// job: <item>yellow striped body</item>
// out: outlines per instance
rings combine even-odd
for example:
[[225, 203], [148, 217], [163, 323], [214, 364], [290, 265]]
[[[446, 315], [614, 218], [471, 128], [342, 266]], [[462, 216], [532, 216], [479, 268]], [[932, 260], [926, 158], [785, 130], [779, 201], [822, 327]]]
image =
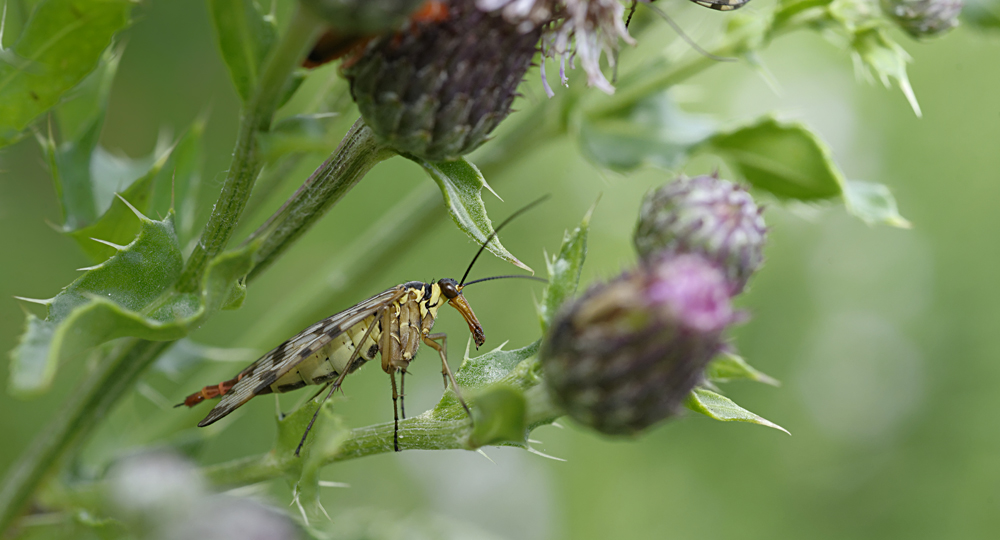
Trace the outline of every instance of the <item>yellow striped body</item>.
[[[378, 321], [373, 314], [348, 328], [299, 363], [269, 386], [272, 392], [281, 393], [292, 391], [308, 385], [322, 384], [333, 380], [346, 370], [352, 372], [381, 352], [383, 370], [389, 373], [406, 369], [414, 357], [421, 342], [423, 333], [429, 333], [434, 324], [441, 301], [441, 290], [437, 283], [410, 282], [402, 286], [405, 290], [403, 296], [388, 306]], [[360, 346], [360, 350], [351, 366], [346, 365]]]

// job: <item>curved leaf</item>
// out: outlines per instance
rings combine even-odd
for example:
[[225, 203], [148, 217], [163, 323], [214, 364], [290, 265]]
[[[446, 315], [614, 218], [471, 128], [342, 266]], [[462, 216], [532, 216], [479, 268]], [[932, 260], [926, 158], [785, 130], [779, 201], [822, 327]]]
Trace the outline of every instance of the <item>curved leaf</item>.
[[769, 116], [748, 125], [715, 135], [707, 141], [707, 148], [723, 157], [729, 165], [749, 183], [780, 198], [808, 201], [833, 198], [841, 194], [844, 181], [842, 173], [833, 161], [830, 149], [810, 130], [799, 123], [786, 123]]
[[779, 430], [790, 435], [788, 431], [780, 426], [744, 409], [726, 397], [703, 388], [697, 388], [691, 392], [685, 405], [689, 409], [720, 421], [735, 421], [752, 423]]
[[[453, 219], [460, 229], [482, 245], [494, 232], [492, 224], [487, 215], [481, 195], [481, 191], [484, 187], [495, 194], [477, 168], [463, 158], [455, 161], [430, 162], [407, 156], [422, 166], [440, 188], [447, 208]], [[499, 257], [526, 270], [533, 272], [531, 268], [520, 261], [504, 248], [497, 237], [493, 237], [487, 245], [487, 249]]]

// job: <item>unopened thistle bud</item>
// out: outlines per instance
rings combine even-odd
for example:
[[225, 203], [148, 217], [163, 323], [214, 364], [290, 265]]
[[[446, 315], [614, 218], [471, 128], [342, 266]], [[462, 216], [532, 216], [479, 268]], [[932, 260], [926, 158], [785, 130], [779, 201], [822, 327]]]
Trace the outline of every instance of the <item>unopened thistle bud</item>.
[[541, 33], [538, 28], [524, 32], [498, 15], [476, 9], [475, 0], [452, 0], [436, 20], [412, 21], [403, 31], [372, 39], [359, 56], [346, 60], [343, 72], [350, 81], [352, 94], [366, 123], [381, 141], [396, 151], [431, 161], [455, 159], [475, 149], [485, 141], [488, 135], [510, 112], [516, 89], [531, 64]]
[[581, 297], [565, 306], [554, 320], [540, 354], [546, 381], [557, 401], [571, 417], [605, 434], [633, 434], [661, 420], [676, 415], [691, 390], [702, 380], [705, 366], [723, 348], [723, 331], [738, 318], [731, 305], [727, 279], [715, 263], [699, 254], [672, 255], [624, 274], [608, 283], [593, 286]]
[[644, 198], [634, 237], [635, 246], [642, 260], [655, 260], [667, 253], [701, 253], [717, 263], [724, 271], [730, 283], [730, 293], [741, 293], [751, 275], [763, 265], [763, 248], [766, 238], [766, 229], [760, 209], [746, 190], [735, 184], [712, 175], [705, 175], [692, 178], [680, 178], [651, 192]]
[[882, 0], [881, 5], [883, 12], [897, 23], [902, 29], [915, 38], [927, 38], [942, 34], [957, 26], [963, 5], [962, 0]]

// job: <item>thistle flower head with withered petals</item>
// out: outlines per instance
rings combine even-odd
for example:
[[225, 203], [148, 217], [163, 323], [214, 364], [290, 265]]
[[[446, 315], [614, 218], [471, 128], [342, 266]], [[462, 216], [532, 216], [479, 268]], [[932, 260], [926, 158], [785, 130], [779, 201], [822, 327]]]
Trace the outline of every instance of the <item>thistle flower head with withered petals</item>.
[[[482, 10], [496, 12], [523, 31], [545, 26], [541, 44], [543, 57], [558, 59], [560, 63], [560, 80], [565, 85], [567, 81], [565, 70], [567, 61], [571, 63], [578, 59], [588, 78], [588, 84], [610, 94], [614, 92], [614, 88], [602, 71], [600, 63], [602, 55], [607, 57], [608, 64], [613, 67], [614, 53], [619, 47], [620, 40], [631, 45], [635, 43], [629, 35], [624, 23], [624, 5], [618, 0], [476, 0], [476, 5]], [[542, 70], [546, 92], [550, 97], [554, 94], [544, 77], [544, 60]]]

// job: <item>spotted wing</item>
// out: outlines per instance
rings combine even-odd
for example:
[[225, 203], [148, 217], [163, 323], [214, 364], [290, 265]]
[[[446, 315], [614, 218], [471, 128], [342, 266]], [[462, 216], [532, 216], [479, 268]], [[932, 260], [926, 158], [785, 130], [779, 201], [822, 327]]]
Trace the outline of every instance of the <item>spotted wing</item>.
[[301, 362], [347, 330], [360, 323], [383, 307], [399, 299], [405, 292], [405, 287], [398, 286], [389, 289], [343, 311], [317, 322], [275, 348], [246, 368], [237, 376], [238, 380], [232, 388], [222, 396], [221, 400], [198, 425], [202, 427], [209, 425], [226, 416], [258, 394], [262, 392]]
[[747, 4], [751, 0], [690, 0], [693, 2], [701, 6], [720, 11], [729, 11], [738, 9]]

